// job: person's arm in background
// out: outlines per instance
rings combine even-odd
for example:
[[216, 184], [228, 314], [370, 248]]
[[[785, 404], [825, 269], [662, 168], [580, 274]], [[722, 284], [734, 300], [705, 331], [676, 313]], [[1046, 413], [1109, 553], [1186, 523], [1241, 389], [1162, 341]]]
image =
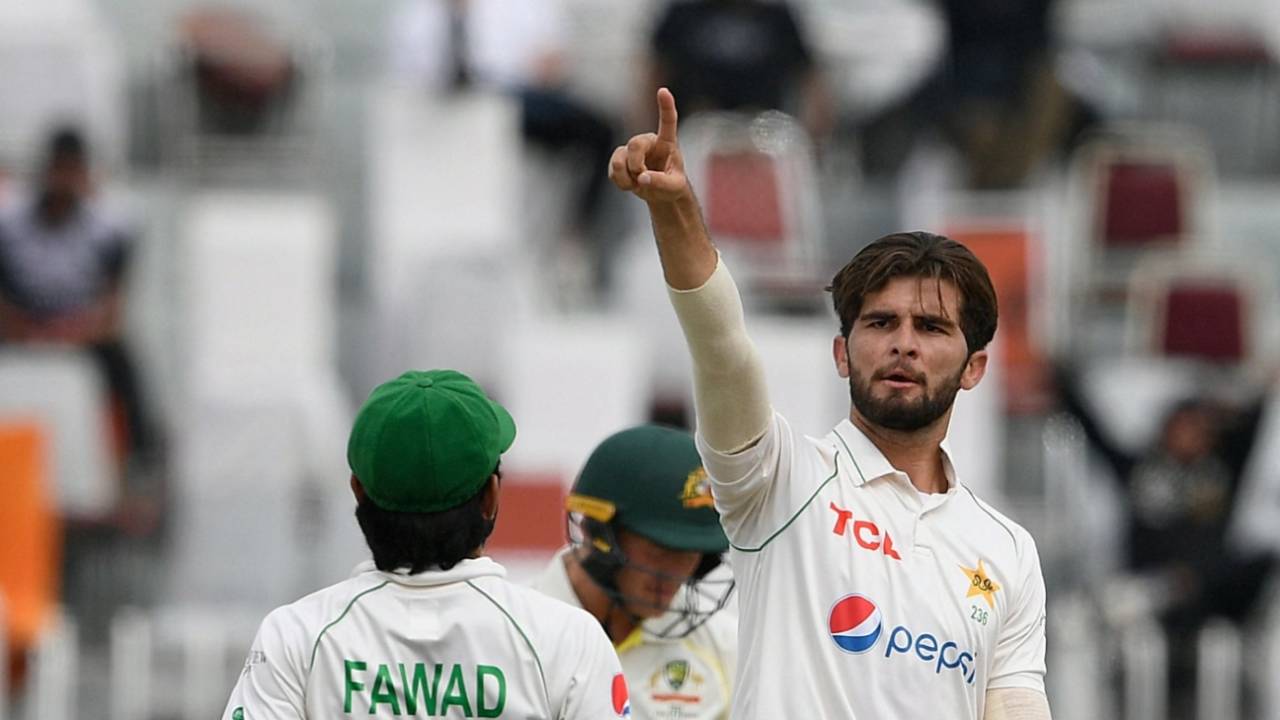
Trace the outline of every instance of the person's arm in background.
[[730, 275], [721, 262], [704, 225], [700, 208], [685, 173], [677, 136], [677, 109], [673, 95], [664, 87], [657, 94], [659, 113], [658, 132], [637, 135], [613, 153], [608, 174], [618, 188], [632, 192], [647, 203], [664, 275], [693, 360], [695, 406], [699, 433], [713, 450], [733, 453], [750, 447], [762, 437], [772, 416], [758, 353], [747, 336], [741, 300]]
[[1106, 432], [1080, 391], [1077, 371], [1073, 368], [1063, 365], [1059, 365], [1054, 368], [1054, 379], [1062, 409], [1074, 417], [1079, 423], [1091, 447], [1096, 450], [1111, 468], [1122, 487], [1127, 487], [1130, 474], [1137, 463], [1137, 458], [1123, 451]]
[[32, 339], [38, 330], [38, 325], [28, 312], [12, 300], [15, 292], [12, 283], [15, 271], [6, 260], [6, 253], [1, 250], [8, 239], [4, 228], [0, 226], [0, 341], [9, 342], [23, 342]]

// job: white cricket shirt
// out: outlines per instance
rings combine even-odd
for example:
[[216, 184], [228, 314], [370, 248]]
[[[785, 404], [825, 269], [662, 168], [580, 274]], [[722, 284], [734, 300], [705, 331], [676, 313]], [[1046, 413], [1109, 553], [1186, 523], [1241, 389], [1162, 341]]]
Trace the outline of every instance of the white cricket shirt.
[[[639, 629], [616, 647], [631, 695], [633, 716], [636, 720], [723, 720], [728, 718], [736, 660], [737, 624], [733, 615], [721, 609], [684, 638], [660, 638]], [[581, 607], [581, 603], [573, 589], [564, 564], [567, 549], [562, 549], [532, 585], [535, 589], [559, 600]], [[650, 621], [657, 627], [664, 625], [664, 617]]]
[[263, 720], [289, 718], [398, 717], [599, 719], [630, 716], [626, 688], [614, 650], [597, 621], [586, 612], [505, 580], [505, 570], [489, 558], [467, 559], [448, 571], [429, 571], [413, 575], [378, 571], [370, 561], [359, 565], [351, 578], [275, 610], [264, 619], [224, 713], [223, 720]]
[[777, 413], [759, 444], [734, 456], [716, 452], [697, 439], [731, 549], [739, 591], [739, 662], [733, 714], [735, 718], [815, 718], [980, 720], [987, 689], [1018, 687], [1044, 691], [1045, 594], [1036, 548], [1028, 532], [983, 503], [955, 479], [949, 458], [945, 460], [949, 491], [922, 499], [905, 474], [896, 471], [866, 436], [846, 419], [823, 439], [798, 436]]

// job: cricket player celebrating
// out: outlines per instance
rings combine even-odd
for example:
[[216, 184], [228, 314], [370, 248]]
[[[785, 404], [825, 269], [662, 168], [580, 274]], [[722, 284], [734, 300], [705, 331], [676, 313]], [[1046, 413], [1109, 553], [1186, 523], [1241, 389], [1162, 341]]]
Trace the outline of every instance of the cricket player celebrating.
[[734, 584], [729, 573], [716, 571], [729, 545], [713, 505], [709, 482], [692, 437], [685, 431], [647, 424], [613, 434], [591, 452], [567, 500], [571, 544], [555, 557], [533, 587], [568, 603], [584, 608], [598, 619], [615, 645], [630, 689], [635, 720], [721, 720], [728, 718], [736, 659], [736, 619], [722, 611]]
[[273, 611], [263, 622], [224, 713], [223, 720], [251, 720], [360, 717], [538, 718], [594, 720], [630, 716], [628, 694], [616, 655], [597, 621], [587, 613], [505, 580], [505, 569], [480, 553], [495, 521], [499, 505], [499, 458], [513, 442], [516, 428], [509, 414], [467, 377], [454, 371], [409, 372], [375, 389], [357, 415], [347, 448], [357, 517], [374, 559], [357, 567], [351, 578]]
[[738, 718], [939, 718], [947, 720], [1046, 720], [1050, 715], [1044, 689], [1045, 593], [1037, 553], [1029, 533], [979, 500], [961, 483], [943, 446], [956, 391], [972, 389], [982, 379], [997, 318], [996, 297], [986, 269], [966, 248], [946, 238], [926, 233], [894, 234], [870, 244], [836, 275], [829, 288], [842, 325], [831, 349], [837, 373], [850, 382], [851, 414], [822, 439], [799, 435], [771, 408], [758, 355], [747, 335], [738, 291], [708, 237], [678, 149], [676, 101], [665, 87], [658, 94], [658, 132], [635, 136], [612, 156], [608, 173], [615, 184], [647, 202], [666, 282], [693, 360], [698, 447], [710, 477], [740, 589], [739, 662], [732, 713]]

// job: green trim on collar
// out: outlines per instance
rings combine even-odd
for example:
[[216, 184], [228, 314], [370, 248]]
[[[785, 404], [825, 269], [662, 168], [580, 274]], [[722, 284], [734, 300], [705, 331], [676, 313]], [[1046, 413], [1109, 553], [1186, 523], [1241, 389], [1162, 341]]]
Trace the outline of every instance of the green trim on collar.
[[758, 547], [750, 548], [730, 544], [733, 548], [741, 552], [750, 553], [756, 553], [761, 551], [783, 532], [789, 528], [794, 522], [807, 508], [821, 491], [834, 479], [839, 475], [839, 453], [837, 452], [834, 459], [835, 468], [830, 476], [824, 480], [814, 492], [783, 526], [767, 538]]
[[323, 628], [314, 642], [308, 667], [308, 675], [313, 668], [316, 655], [320, 641], [328, 630], [343, 620], [350, 610], [359, 599], [366, 595], [382, 588], [391, 582], [389, 579], [380, 584], [362, 591], [353, 597], [339, 616]]

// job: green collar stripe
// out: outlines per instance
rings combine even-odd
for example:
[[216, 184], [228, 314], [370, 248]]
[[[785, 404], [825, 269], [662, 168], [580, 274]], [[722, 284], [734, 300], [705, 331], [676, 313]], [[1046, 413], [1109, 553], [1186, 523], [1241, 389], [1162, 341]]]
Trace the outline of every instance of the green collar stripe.
[[839, 475], [839, 455], [837, 451], [835, 458], [835, 468], [832, 474], [822, 482], [814, 492], [783, 526], [763, 541], [759, 546], [752, 548], [743, 547], [736, 545], [730, 545], [736, 550], [747, 553], [756, 553], [761, 551], [777, 537], [791, 526], [823, 489], [828, 484]]
[[341, 621], [360, 598], [366, 595], [382, 588], [392, 581], [386, 580], [380, 584], [365, 590], [354, 596], [343, 611], [338, 618], [334, 620], [324, 627], [316, 639], [312, 650], [308, 670], [308, 674], [313, 667], [317, 651], [321, 640], [327, 631]]
[[867, 482], [867, 479], [857, 463], [855, 456], [849, 448], [841, 433], [837, 431], [835, 434], [849, 455], [856, 471], [864, 484]]
[[465, 583], [484, 597], [500, 611], [508, 620], [516, 630], [529, 648], [534, 658], [541, 679], [548, 708], [551, 709], [550, 694], [542, 664], [539, 656], [534, 646], [520, 625], [502, 605], [490, 595], [469, 580]]

